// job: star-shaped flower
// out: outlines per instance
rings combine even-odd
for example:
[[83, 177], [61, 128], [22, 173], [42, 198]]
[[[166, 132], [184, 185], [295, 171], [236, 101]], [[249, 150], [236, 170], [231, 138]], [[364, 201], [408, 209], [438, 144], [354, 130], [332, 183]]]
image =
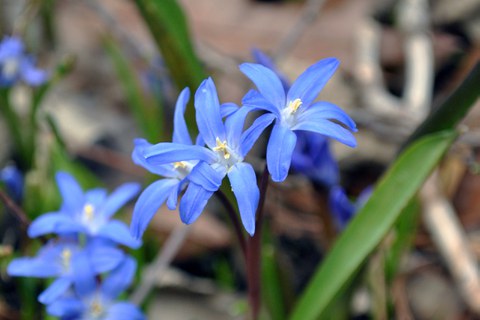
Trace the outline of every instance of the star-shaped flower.
[[255, 226], [255, 213], [259, 198], [259, 191], [257, 186], [255, 173], [251, 165], [243, 161], [245, 156], [251, 148], [263, 130], [274, 118], [264, 117], [259, 121], [255, 121], [249, 129], [243, 131], [245, 117], [251, 109], [243, 107], [237, 109], [223, 122], [221, 109], [216, 89], [213, 80], [210, 78], [202, 82], [195, 94], [195, 104], [197, 125], [206, 147], [195, 145], [188, 145], [177, 143], [161, 143], [145, 149], [143, 156], [150, 165], [161, 165], [167, 163], [196, 160], [200, 161], [192, 170], [188, 176], [189, 184], [186, 191], [181, 200], [179, 209], [182, 221], [189, 224], [195, 221], [203, 210], [212, 194], [219, 189], [224, 177], [228, 176], [233, 191], [236, 197], [243, 225], [249, 234], [253, 234]]
[[334, 58], [328, 58], [319, 61], [304, 71], [286, 93], [277, 75], [271, 70], [259, 64], [245, 63], [240, 66], [241, 71], [254, 82], [259, 91], [252, 90], [245, 96], [242, 102], [246, 106], [265, 110], [270, 112], [258, 118], [274, 115], [275, 121], [267, 147], [267, 161], [268, 169], [274, 181], [281, 182], [287, 177], [297, 138], [294, 132], [298, 130], [315, 132], [337, 140], [351, 147], [356, 147], [356, 140], [350, 131], [357, 131], [354, 121], [345, 112], [335, 105], [326, 101], [313, 102], [319, 93], [334, 73], [340, 63]]
[[48, 213], [42, 215], [32, 222], [28, 230], [29, 237], [35, 237], [50, 233], [64, 234], [81, 233], [88, 235], [90, 237], [98, 237], [108, 239], [117, 243], [125, 245], [132, 248], [137, 248], [141, 245], [140, 241], [135, 239], [131, 236], [127, 226], [123, 222], [110, 219], [117, 211], [138, 193], [140, 189], [140, 185], [136, 183], [128, 183], [124, 184], [115, 190], [111, 195], [107, 196], [107, 191], [104, 189], [93, 189], [84, 193], [76, 181], [70, 174], [63, 172], [59, 172], [56, 176], [58, 186], [63, 199], [63, 204], [60, 211]]

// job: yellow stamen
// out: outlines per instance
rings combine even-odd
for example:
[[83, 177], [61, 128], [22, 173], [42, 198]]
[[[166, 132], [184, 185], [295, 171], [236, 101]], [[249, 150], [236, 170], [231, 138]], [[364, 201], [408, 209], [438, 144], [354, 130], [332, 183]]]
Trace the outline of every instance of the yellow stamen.
[[97, 301], [93, 301], [90, 306], [91, 314], [96, 317], [97, 317], [102, 315], [104, 310], [103, 311], [103, 306]]
[[70, 263], [72, 255], [72, 253], [70, 249], [66, 248], [62, 250], [61, 255], [61, 262], [63, 267], [67, 269], [70, 267]]
[[297, 98], [289, 103], [288, 107], [291, 111], [291, 114], [294, 114], [302, 104], [302, 103], [301, 99]]
[[227, 140], [222, 142], [217, 136], [216, 140], [216, 144], [217, 146], [213, 148], [213, 151], [218, 151], [223, 152], [223, 155], [224, 159], [228, 160], [230, 157], [231, 156], [228, 150]]
[[173, 163], [174, 169], [180, 169], [178, 168], [183, 169], [187, 167], [187, 166], [186, 162], [182, 161], [178, 162], [175, 162]]
[[83, 210], [85, 215], [88, 220], [91, 220], [93, 217], [94, 212], [94, 208], [93, 205], [89, 204], [86, 204]]

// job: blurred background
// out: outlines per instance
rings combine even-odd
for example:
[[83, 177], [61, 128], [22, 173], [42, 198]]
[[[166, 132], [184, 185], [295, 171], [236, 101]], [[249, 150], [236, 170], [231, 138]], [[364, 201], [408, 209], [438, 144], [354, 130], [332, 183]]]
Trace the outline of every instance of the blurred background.
[[[480, 54], [480, 0], [301, 0], [269, 1], [239, 0], [167, 1], [163, 11], [148, 1], [104, 0], [0, 0], [0, 35], [22, 35], [30, 54], [37, 56], [37, 65], [49, 71], [55, 80], [42, 99], [36, 135], [36, 154], [30, 163], [20, 160], [4, 118], [0, 117], [0, 168], [14, 164], [22, 170], [25, 183], [24, 200], [19, 201], [31, 219], [59, 204], [52, 172], [58, 169], [72, 168], [89, 188], [99, 182], [111, 189], [125, 181], [151, 182], [153, 178], [130, 160], [134, 137], [143, 137], [153, 143], [170, 140], [173, 109], [178, 92], [187, 85], [193, 91], [208, 74], [214, 78], [222, 102], [231, 101], [238, 103], [251, 85], [237, 67], [241, 62], [254, 61], [253, 48], [260, 49], [268, 55], [291, 82], [311, 64], [325, 57], [337, 57], [341, 62], [340, 68], [321, 93], [320, 99], [333, 102], [353, 117], [359, 128], [355, 150], [331, 141], [331, 151], [338, 164], [338, 183], [352, 203], [367, 188], [373, 185], [396, 156], [399, 149], [413, 131], [454, 89], [478, 61]], [[431, 224], [417, 213], [408, 224], [402, 253], [393, 269], [385, 268], [383, 257], [392, 249], [388, 235], [344, 294], [342, 317], [350, 319], [475, 319], [480, 317], [480, 304], [475, 308], [465, 295], [480, 297], [480, 287], [467, 289], [461, 284], [451, 268], [457, 257], [444, 253], [434, 235], [443, 232], [441, 226]], [[188, 233], [171, 265], [155, 277], [155, 288], [144, 308], [149, 319], [243, 319], [245, 311], [245, 275], [238, 246], [223, 213], [213, 202]], [[332, 208], [329, 184], [299, 170], [294, 170], [285, 183], [271, 185], [266, 205], [268, 230], [264, 247], [264, 272], [274, 277], [278, 287], [275, 294], [266, 293], [265, 319], [284, 319], [341, 230]], [[457, 224], [468, 248], [476, 262], [480, 256], [480, 105], [478, 101], [462, 124], [464, 131], [442, 164], [447, 199], [452, 206], [453, 224]], [[4, 274], [4, 267], [14, 251], [32, 252], [28, 240], [3, 206], [0, 218], [0, 319], [41, 319], [34, 306], [25, 316], [22, 284]], [[164, 242], [181, 224], [178, 214], [165, 208], [155, 216], [144, 239], [145, 246], [136, 253], [140, 267], [149, 265]], [[28, 87], [19, 86], [12, 89], [11, 98], [20, 115], [27, 113], [31, 92]], [[250, 157], [261, 168], [261, 145]], [[193, 107], [189, 104], [186, 121], [193, 124]], [[36, 282], [29, 287], [39, 291], [42, 285]], [[128, 222], [130, 209], [124, 212], [123, 219]], [[272, 303], [283, 307], [272, 311]]]

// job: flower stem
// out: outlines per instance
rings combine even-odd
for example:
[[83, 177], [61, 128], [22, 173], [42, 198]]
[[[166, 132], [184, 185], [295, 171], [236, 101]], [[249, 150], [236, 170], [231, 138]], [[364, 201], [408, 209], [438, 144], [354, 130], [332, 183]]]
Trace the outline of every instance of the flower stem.
[[267, 167], [265, 167], [260, 183], [260, 196], [259, 203], [257, 208], [256, 217], [255, 232], [254, 236], [248, 239], [246, 266], [247, 270], [248, 294], [249, 302], [251, 310], [251, 320], [257, 320], [259, 315], [261, 302], [261, 246], [263, 218], [263, 211], [269, 178], [269, 173]]
[[225, 194], [220, 190], [219, 189], [216, 193], [217, 196], [222, 203], [226, 210], [233, 224], [237, 238], [241, 248], [243, 254], [246, 260], [247, 254], [246, 243], [244, 235], [241, 224], [235, 211], [235, 210]]

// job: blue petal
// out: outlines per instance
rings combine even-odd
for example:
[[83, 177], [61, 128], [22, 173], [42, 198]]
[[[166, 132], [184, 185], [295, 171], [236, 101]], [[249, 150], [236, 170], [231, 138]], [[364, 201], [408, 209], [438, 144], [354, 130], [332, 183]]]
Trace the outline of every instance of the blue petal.
[[91, 262], [94, 273], [97, 274], [107, 272], [113, 269], [118, 266], [120, 262], [124, 259], [125, 255], [123, 251], [113, 246], [99, 245], [93, 245], [87, 249], [91, 258]]
[[44, 290], [38, 297], [38, 301], [44, 304], [49, 304], [53, 302], [63, 295], [69, 288], [73, 282], [69, 279], [64, 277], [56, 279], [46, 290]]
[[144, 155], [148, 164], [153, 165], [160, 165], [164, 164], [190, 160], [202, 160], [210, 163], [215, 161], [216, 157], [216, 153], [204, 147], [195, 145], [188, 145], [172, 143], [160, 143], [145, 149]]
[[250, 107], [254, 109], [258, 109], [263, 110], [270, 112], [276, 116], [277, 118], [281, 118], [281, 115], [279, 107], [275, 106], [270, 102], [267, 100], [259, 93], [255, 90], [249, 90], [246, 95], [242, 98], [242, 103], [244, 107]]
[[231, 102], [229, 102], [221, 104], [220, 109], [221, 114], [222, 118], [224, 118], [228, 117], [236, 112], [240, 107], [236, 104]]
[[258, 64], [248, 63], [242, 63], [239, 67], [242, 72], [254, 83], [259, 91], [263, 96], [267, 100], [273, 105], [280, 110], [284, 108], [285, 104], [285, 92], [281, 82], [276, 74], [271, 70], [263, 66]]
[[48, 78], [48, 74], [46, 71], [39, 69], [34, 66], [34, 61], [28, 57], [23, 59], [20, 68], [21, 75], [24, 82], [32, 86], [37, 86], [41, 85], [46, 82]]
[[143, 167], [152, 173], [165, 177], [172, 178], [176, 176], [176, 172], [172, 168], [171, 164], [156, 165], [152, 165], [148, 164], [146, 160], [144, 155], [145, 149], [150, 147], [154, 145], [149, 143], [144, 139], [134, 139], [135, 146], [132, 152], [132, 159], [134, 163], [138, 165]]
[[252, 48], [252, 55], [254, 58], [255, 62], [260, 64], [272, 70], [279, 78], [286, 93], [290, 87], [290, 83], [287, 77], [281, 72], [279, 70], [274, 62], [271, 57], [270, 57], [266, 54], [260, 50], [256, 48]]
[[182, 187], [187, 180], [183, 179], [185, 180], [183, 180], [179, 182], [177, 187], [172, 189], [170, 193], [167, 198], [166, 204], [169, 210], [175, 210], [177, 206], [178, 202], [178, 196], [181, 191], [182, 191]]
[[97, 235], [104, 237], [118, 243], [134, 249], [140, 247], [141, 241], [132, 237], [128, 228], [123, 222], [112, 220], [105, 224], [99, 231]]
[[347, 126], [349, 130], [356, 132], [357, 130], [355, 122], [342, 109], [337, 106], [333, 104], [328, 102], [321, 101], [313, 104], [309, 107], [305, 109], [304, 108], [297, 118], [298, 122], [307, 121], [315, 121], [318, 119], [325, 119], [334, 120], [338, 121]]
[[220, 111], [220, 106], [216, 89], [212, 79], [208, 78], [201, 83], [195, 94], [195, 99], [194, 106], [195, 104], [197, 125], [200, 133], [208, 146], [212, 148], [216, 146], [216, 137], [223, 141], [225, 140], [225, 130]]
[[200, 162], [193, 168], [188, 177], [189, 180], [194, 183], [203, 187], [205, 190], [213, 192], [217, 191], [221, 184], [226, 172], [221, 172], [214, 169], [211, 166], [204, 162]]
[[58, 172], [56, 175], [56, 179], [59, 190], [63, 199], [63, 203], [62, 208], [65, 208], [68, 214], [75, 215], [76, 211], [82, 208], [84, 203], [84, 196], [83, 191], [80, 186], [77, 182], [73, 177], [73, 176], [65, 172]]
[[256, 119], [252, 125], [242, 134], [240, 143], [242, 156], [244, 156], [248, 153], [255, 143], [259, 137], [265, 129], [267, 127], [275, 120], [275, 116], [270, 113], [262, 115]]
[[105, 320], [142, 320], [146, 319], [140, 310], [136, 306], [131, 303], [125, 302], [119, 302], [110, 306], [107, 314]]
[[290, 166], [292, 155], [296, 142], [296, 136], [289, 128], [276, 124], [274, 124], [267, 147], [267, 165], [273, 181], [278, 182], [284, 181], [287, 176]]
[[331, 121], [322, 119], [308, 119], [300, 122], [291, 129], [294, 130], [301, 130], [315, 132], [326, 136], [336, 140], [348, 146], [352, 147], [356, 147], [356, 142], [355, 138], [351, 132], [344, 128], [340, 125]]
[[59, 213], [47, 213], [40, 216], [32, 222], [28, 229], [28, 235], [32, 238], [40, 236], [45, 234], [58, 232], [61, 226], [63, 231], [66, 228], [72, 227], [70, 228], [77, 230], [77, 225], [75, 221], [69, 216], [65, 214]]
[[136, 266], [136, 261], [131, 257], [127, 256], [123, 261], [117, 268], [110, 272], [108, 276], [103, 281], [101, 289], [103, 294], [107, 297], [113, 300], [126, 289], [129, 287], [132, 281], [135, 274]]
[[316, 98], [325, 85], [335, 72], [339, 64], [338, 58], [327, 58], [321, 60], [308, 68], [302, 73], [292, 85], [287, 95], [287, 101], [290, 102], [298, 98], [301, 99], [304, 106], [309, 106]]
[[97, 284], [94, 269], [90, 261], [91, 261], [87, 251], [81, 251], [74, 255], [73, 255], [71, 263], [72, 269], [72, 274], [71, 276], [73, 280], [75, 292], [81, 297], [89, 296], [96, 290]]
[[226, 119], [225, 123], [225, 127], [227, 135], [227, 141], [230, 146], [238, 147], [240, 143], [242, 133], [246, 117], [252, 109], [248, 107], [242, 107], [235, 113]]
[[343, 229], [354, 215], [355, 213], [355, 207], [350, 201], [344, 191], [342, 187], [338, 186], [334, 186], [330, 191], [329, 196], [329, 206], [332, 213], [339, 229]]
[[92, 189], [85, 192], [85, 203], [87, 203], [91, 205], [95, 208], [97, 208], [104, 203], [107, 197], [107, 190], [102, 188], [94, 188], [96, 189]]
[[208, 201], [214, 192], [205, 190], [203, 187], [194, 183], [190, 183], [180, 202], [179, 210], [181, 219], [185, 224], [189, 224], [193, 223], [197, 219], [204, 209]]
[[189, 99], [190, 93], [189, 88], [183, 89], [178, 98], [176, 103], [174, 117], [174, 128], [173, 133], [172, 142], [177, 143], [192, 145], [192, 141], [185, 121], [184, 115], [187, 104]]
[[140, 190], [140, 184], [136, 183], [125, 183], [119, 187], [107, 198], [105, 203], [102, 209], [102, 212], [104, 216], [109, 218], [115, 214], [118, 210], [134, 197]]
[[248, 232], [252, 237], [255, 231], [255, 217], [259, 199], [259, 192], [255, 173], [251, 165], [246, 163], [237, 163], [228, 173], [228, 175], [232, 190], [236, 197], [242, 222], [247, 232]]
[[62, 317], [62, 319], [75, 319], [79, 316], [84, 312], [85, 306], [80, 300], [72, 298], [64, 298], [57, 300], [47, 306], [47, 312], [51, 315], [58, 317]]
[[144, 190], [138, 199], [134, 207], [130, 229], [131, 235], [137, 239], [141, 238], [151, 219], [165, 201], [169, 194], [178, 187], [178, 180], [174, 179], [163, 179], [153, 183]]
[[7, 269], [7, 274], [11, 276], [34, 277], [41, 278], [45, 278], [57, 276], [63, 271], [55, 263], [55, 261], [46, 261], [40, 257], [30, 258], [25, 257], [15, 259], [10, 262]]

